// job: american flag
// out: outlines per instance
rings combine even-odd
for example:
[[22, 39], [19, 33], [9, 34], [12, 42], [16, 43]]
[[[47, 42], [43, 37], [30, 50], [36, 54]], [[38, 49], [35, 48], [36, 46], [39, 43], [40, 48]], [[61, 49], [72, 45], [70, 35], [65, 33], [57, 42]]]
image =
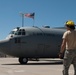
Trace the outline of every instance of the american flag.
[[35, 19], [34, 18], [35, 13], [26, 13], [25, 16], [27, 17]]

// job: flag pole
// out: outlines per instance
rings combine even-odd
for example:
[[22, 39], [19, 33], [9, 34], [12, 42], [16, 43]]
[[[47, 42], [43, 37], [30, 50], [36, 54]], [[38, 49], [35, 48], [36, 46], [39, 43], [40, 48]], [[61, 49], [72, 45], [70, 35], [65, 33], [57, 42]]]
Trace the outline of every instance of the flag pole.
[[35, 19], [33, 19], [33, 27], [35, 23]]
[[33, 17], [33, 27], [35, 23], [35, 13], [32, 14], [34, 14]]
[[24, 13], [20, 13], [20, 14], [22, 18], [22, 27], [24, 27]]
[[24, 13], [22, 13], [22, 27], [24, 27]]

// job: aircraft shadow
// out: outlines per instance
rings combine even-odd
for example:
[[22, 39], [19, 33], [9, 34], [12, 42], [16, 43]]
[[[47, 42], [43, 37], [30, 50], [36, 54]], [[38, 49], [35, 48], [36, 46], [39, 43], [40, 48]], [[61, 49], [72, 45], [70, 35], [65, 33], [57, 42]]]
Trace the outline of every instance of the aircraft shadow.
[[64, 63], [61, 61], [55, 60], [50, 60], [52, 61], [48, 60], [47, 60], [44, 62], [38, 62], [40, 61], [36, 62], [29, 62], [26, 64], [13, 63], [11, 64], [1, 64], [4, 65], [62, 65]]

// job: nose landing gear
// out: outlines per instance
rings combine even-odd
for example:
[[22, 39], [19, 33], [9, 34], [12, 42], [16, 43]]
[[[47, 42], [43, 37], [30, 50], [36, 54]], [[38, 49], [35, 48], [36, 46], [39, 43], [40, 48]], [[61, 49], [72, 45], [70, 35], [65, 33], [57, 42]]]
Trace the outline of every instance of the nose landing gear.
[[28, 60], [28, 58], [20, 57], [19, 60], [20, 64], [27, 64]]

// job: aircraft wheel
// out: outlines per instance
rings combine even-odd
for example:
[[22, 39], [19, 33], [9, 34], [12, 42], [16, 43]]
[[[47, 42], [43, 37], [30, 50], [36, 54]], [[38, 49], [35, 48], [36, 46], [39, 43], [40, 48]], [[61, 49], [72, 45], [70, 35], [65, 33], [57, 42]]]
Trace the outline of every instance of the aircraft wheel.
[[28, 60], [28, 58], [20, 57], [19, 60], [20, 64], [27, 64]]

